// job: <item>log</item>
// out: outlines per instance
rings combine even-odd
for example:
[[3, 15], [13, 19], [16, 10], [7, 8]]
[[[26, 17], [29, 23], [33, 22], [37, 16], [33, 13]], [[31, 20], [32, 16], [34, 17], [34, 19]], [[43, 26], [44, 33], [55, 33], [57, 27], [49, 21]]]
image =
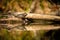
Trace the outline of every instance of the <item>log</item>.
[[55, 15], [48, 15], [42, 14], [30, 13], [26, 13], [20, 12], [16, 12], [11, 15], [13, 15], [17, 17], [18, 18], [22, 18], [22, 17], [26, 18], [37, 19], [49, 20], [56, 20], [60, 21], [60, 17]]
[[59, 16], [49, 15], [38, 14], [32, 13], [28, 13], [25, 18], [37, 19], [49, 20], [59, 20], [60, 22], [60, 17]]
[[[28, 13], [24, 14], [26, 15], [25, 17], [23, 12], [16, 12], [11, 15], [13, 15], [17, 17], [17, 18], [21, 18], [22, 15], [25, 19], [26, 18], [37, 19], [49, 20], [55, 20], [60, 21], [60, 17], [55, 15], [48, 15], [42, 14], [32, 13]], [[20, 16], [20, 14], [21, 14], [21, 15]]]

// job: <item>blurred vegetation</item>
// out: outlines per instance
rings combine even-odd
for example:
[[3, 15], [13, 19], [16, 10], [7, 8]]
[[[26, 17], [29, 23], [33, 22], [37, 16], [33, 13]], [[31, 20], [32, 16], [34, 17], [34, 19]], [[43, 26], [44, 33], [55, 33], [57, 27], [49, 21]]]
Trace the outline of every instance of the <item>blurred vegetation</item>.
[[[1, 9], [0, 13], [2, 10], [4, 13], [10, 10], [10, 11], [19, 12], [29, 11], [30, 7], [31, 7], [32, 3], [34, 0], [3, 0], [1, 1], [0, 2], [0, 11]], [[57, 10], [56, 4], [51, 1], [47, 0], [39, 0], [38, 4], [39, 3], [41, 4], [38, 6], [42, 7], [40, 9], [40, 11], [42, 11], [46, 14], [51, 14], [49, 13], [53, 10]], [[51, 4], [51, 2], [52, 2], [52, 3]], [[37, 6], [37, 8], [38, 8], [38, 7]], [[52, 7], [53, 7], [53, 8], [52, 9]]]
[[[10, 32], [5, 29], [1, 29], [3, 30], [0, 30], [0, 40], [37, 40], [37, 39], [41, 40], [42, 36], [43, 38], [44, 32], [45, 31], [36, 31], [38, 32], [34, 33], [34, 31], [15, 31], [17, 30], [13, 31], [10, 31]], [[36, 35], [34, 35], [35, 33]]]
[[30, 6], [32, 2], [32, 0], [2, 0], [1, 4], [2, 2], [1, 6], [3, 10], [4, 9], [5, 12], [9, 10], [14, 11], [20, 11], [18, 12], [22, 11], [27, 10]]
[[33, 38], [31, 34], [32, 34], [32, 33], [28, 31], [26, 32], [23, 31], [19, 32], [17, 31], [13, 32], [15, 31], [9, 32], [5, 29], [4, 29], [0, 31], [0, 40], [33, 40]]
[[44, 30], [32, 31], [19, 31], [15, 30], [14, 32], [14, 30], [10, 31], [8, 31], [5, 29], [1, 29], [0, 32], [0, 40], [58, 40], [56, 39], [60, 40], [60, 31], [59, 33], [60, 29], [58, 30], [53, 30], [47, 31], [49, 30]]

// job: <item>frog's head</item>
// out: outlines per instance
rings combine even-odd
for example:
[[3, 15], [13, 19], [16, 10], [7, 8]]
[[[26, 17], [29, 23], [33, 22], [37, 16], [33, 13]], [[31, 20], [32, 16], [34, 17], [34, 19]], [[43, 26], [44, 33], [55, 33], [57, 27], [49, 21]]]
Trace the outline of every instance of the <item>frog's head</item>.
[[20, 18], [24, 18], [27, 14], [24, 12], [15, 12], [11, 14], [14, 15], [16, 17]]

